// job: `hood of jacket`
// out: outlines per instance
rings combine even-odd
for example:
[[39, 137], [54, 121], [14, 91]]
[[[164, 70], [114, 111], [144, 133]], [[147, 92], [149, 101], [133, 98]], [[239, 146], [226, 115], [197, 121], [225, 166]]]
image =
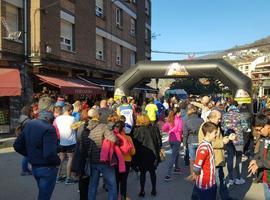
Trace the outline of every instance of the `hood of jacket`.
[[31, 119], [26, 115], [20, 115], [19, 120], [18, 122], [21, 123], [23, 123]]

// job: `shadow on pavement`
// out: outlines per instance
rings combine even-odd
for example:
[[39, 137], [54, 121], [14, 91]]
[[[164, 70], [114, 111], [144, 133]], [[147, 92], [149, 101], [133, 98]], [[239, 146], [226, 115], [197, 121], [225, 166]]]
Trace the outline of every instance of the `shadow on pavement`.
[[[250, 175], [248, 178], [248, 171], [247, 171], [249, 163], [249, 160], [245, 160], [247, 161], [242, 162], [242, 178], [245, 179], [246, 183], [242, 185], [236, 185], [230, 186], [229, 190], [230, 196], [236, 199], [240, 200], [245, 199], [245, 197], [247, 193], [250, 189], [253, 182], [252, 178]], [[226, 181], [228, 181], [228, 175], [226, 178]]]

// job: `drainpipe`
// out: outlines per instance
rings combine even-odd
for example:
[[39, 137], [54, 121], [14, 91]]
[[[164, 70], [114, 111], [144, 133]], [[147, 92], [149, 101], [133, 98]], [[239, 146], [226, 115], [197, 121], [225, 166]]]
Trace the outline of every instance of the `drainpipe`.
[[27, 47], [28, 43], [27, 36], [28, 30], [27, 15], [27, 0], [24, 0], [24, 51], [25, 63], [27, 63], [27, 59], [28, 51]]
[[22, 95], [22, 101], [23, 105], [26, 104], [26, 98], [27, 100], [26, 93], [26, 81], [27, 83], [26, 74], [26, 68], [28, 61], [28, 48], [27, 50], [28, 44], [27, 35], [28, 31], [27, 14], [27, 1], [29, 0], [24, 0], [24, 6], [23, 4], [24, 14], [24, 63], [22, 65], [22, 73], [21, 71], [22, 77], [23, 88]]

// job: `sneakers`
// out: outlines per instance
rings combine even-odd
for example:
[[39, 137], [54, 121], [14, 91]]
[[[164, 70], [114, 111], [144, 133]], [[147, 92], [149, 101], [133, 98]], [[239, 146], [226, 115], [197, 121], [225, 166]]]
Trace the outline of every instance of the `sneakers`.
[[143, 191], [141, 191], [138, 196], [141, 197], [145, 197], [145, 192]]
[[236, 185], [241, 185], [246, 183], [246, 181], [242, 178], [238, 179], [236, 179], [235, 182]]
[[230, 186], [234, 185], [234, 180], [230, 179], [229, 180], [227, 184], [228, 189]]
[[172, 180], [170, 176], [166, 176], [164, 180], [164, 181], [168, 182]]
[[157, 191], [156, 190], [152, 190], [151, 194], [152, 196], [156, 196], [157, 195]]
[[76, 179], [70, 178], [66, 178], [65, 184], [68, 185], [74, 184], [78, 182]]
[[28, 176], [32, 175], [32, 172], [31, 171], [27, 171], [25, 172], [23, 171], [19, 174], [22, 176]]
[[174, 170], [173, 174], [183, 174], [184, 173], [183, 170], [182, 170], [179, 168], [178, 168]]
[[64, 176], [59, 176], [58, 178], [57, 176], [56, 182], [57, 184], [65, 181], [66, 177]]

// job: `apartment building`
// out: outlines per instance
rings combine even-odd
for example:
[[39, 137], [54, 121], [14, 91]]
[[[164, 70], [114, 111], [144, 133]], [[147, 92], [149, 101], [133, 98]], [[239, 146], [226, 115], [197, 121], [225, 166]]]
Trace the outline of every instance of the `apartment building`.
[[[104, 89], [95, 83], [91, 85], [91, 78], [108, 79], [113, 80], [134, 65], [138, 61], [151, 59], [151, 0], [27, 0], [0, 0], [1, 27], [0, 34], [0, 75], [6, 76], [5, 70], [22, 78], [15, 83], [10, 79], [8, 85], [15, 84], [17, 91], [11, 94], [7, 93], [6, 88], [0, 88], [0, 99], [1, 105], [5, 105], [5, 112], [7, 116], [14, 115], [10, 110], [15, 110], [17, 116], [19, 106], [13, 109], [9, 108], [15, 105], [14, 102], [26, 102], [33, 91], [41, 90], [43, 86], [57, 89], [61, 93], [66, 93], [72, 95], [85, 95], [104, 94]], [[0, 116], [3, 109], [0, 105]], [[81, 75], [85, 78], [80, 79]]]
[[252, 61], [255, 59], [250, 59], [252, 60], [245, 60], [244, 62], [240, 62], [236, 64], [236, 66], [238, 69], [240, 71], [247, 76], [251, 78], [251, 73], [254, 69], [252, 67]]
[[256, 68], [252, 73], [252, 75], [253, 85], [259, 88], [258, 94], [259, 92], [259, 97], [266, 96], [264, 95], [269, 96], [270, 94], [270, 61], [268, 60], [265, 61], [265, 62], [258, 64], [257, 64]]

